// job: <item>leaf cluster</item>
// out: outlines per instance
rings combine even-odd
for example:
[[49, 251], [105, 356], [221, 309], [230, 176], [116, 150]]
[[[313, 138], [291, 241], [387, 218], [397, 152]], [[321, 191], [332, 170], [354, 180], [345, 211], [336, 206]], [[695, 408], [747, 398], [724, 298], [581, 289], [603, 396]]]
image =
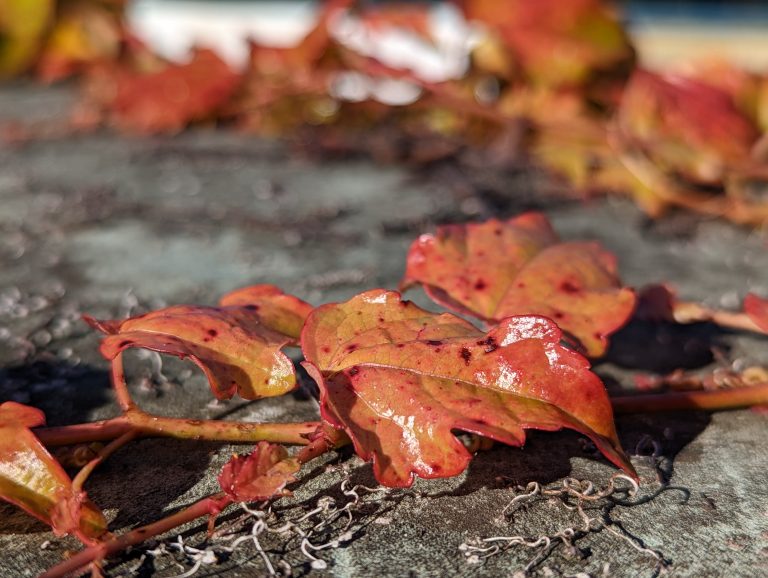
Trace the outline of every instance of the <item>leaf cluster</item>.
[[608, 193], [627, 195], [652, 217], [674, 206], [753, 225], [766, 223], [768, 207], [758, 193], [768, 178], [766, 135], [768, 128], [768, 78], [720, 61], [695, 62], [680, 73], [655, 73], [637, 66], [633, 45], [616, 12], [603, 1], [456, 0], [466, 35], [466, 66], [440, 76], [413, 60], [391, 57], [377, 48], [393, 36], [401, 36], [438, 59], [450, 52], [424, 3], [374, 7], [352, 0], [324, 1], [313, 29], [295, 46], [281, 49], [252, 42], [247, 66], [237, 71], [211, 50], [196, 50], [188, 63], [173, 63], [153, 53], [130, 32], [122, 16], [122, 0], [7, 0], [0, 10], [0, 74], [12, 75], [28, 69], [47, 82], [78, 74], [83, 95], [71, 121], [76, 130], [89, 130], [107, 124], [127, 133], [173, 133], [199, 122], [221, 122], [248, 132], [310, 141], [312, 148], [336, 153], [366, 150], [377, 159], [423, 164], [445, 159], [461, 161], [471, 150], [486, 163], [508, 166], [534, 162], [568, 184], [569, 193], [584, 196]]

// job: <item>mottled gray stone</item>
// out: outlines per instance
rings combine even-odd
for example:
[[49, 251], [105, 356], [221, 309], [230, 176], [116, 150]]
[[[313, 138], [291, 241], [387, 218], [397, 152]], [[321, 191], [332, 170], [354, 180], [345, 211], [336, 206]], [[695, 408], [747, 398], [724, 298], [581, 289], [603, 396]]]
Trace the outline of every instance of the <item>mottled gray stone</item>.
[[[222, 131], [195, 131], [171, 138], [129, 139], [103, 133], [0, 149], [0, 401], [12, 399], [43, 408], [52, 425], [115, 416], [105, 364], [96, 351], [98, 338], [77, 319], [81, 311], [107, 317], [172, 303], [212, 303], [220, 293], [245, 284], [271, 282], [315, 303], [344, 299], [365, 288], [397, 286], [409, 241], [437, 221], [502, 216], [535, 207], [544, 209], [567, 239], [597, 238], [618, 254], [624, 280], [636, 286], [665, 280], [685, 297], [734, 308], [747, 290], [768, 292], [768, 256], [763, 235], [718, 222], [677, 214], [651, 224], [628, 202], [612, 199], [580, 204], [539, 196], [540, 178], [525, 171], [487, 175], [472, 169], [440, 165], [418, 174], [357, 159], [321, 163], [293, 155], [284, 145]], [[370, 495], [352, 515], [351, 540], [316, 554], [328, 562], [327, 570], [313, 570], [299, 549], [300, 541], [273, 536], [261, 537], [273, 564], [286, 559], [297, 575], [368, 576], [513, 576], [535, 558], [537, 552], [518, 546], [478, 564], [468, 563], [458, 546], [472, 538], [518, 535], [531, 539], [581, 524], [578, 514], [554, 498], [535, 498], [501, 517], [517, 486], [535, 482], [555, 488], [567, 475], [604, 486], [615, 470], [593, 454], [575, 433], [532, 433], [525, 449], [499, 447], [479, 455], [465, 474], [450, 480], [418, 481], [414, 488]], [[765, 415], [747, 410], [708, 415], [703, 413], [620, 416], [617, 421], [624, 446], [641, 454], [633, 458], [644, 482], [639, 496], [627, 503], [602, 501], [587, 513], [611, 519], [614, 528], [664, 555], [673, 576], [755, 576], [768, 574], [768, 491], [766, 487]], [[115, 455], [93, 475], [87, 486], [94, 501], [104, 507], [116, 532], [151, 521], [216, 489], [215, 474], [235, 448], [227, 445], [144, 439]], [[620, 333], [608, 358], [596, 366], [611, 388], [632, 388], [634, 374], [681, 367], [712, 369], [712, 349], [741, 366], [768, 363], [768, 342], [764, 338], [721, 331], [707, 325], [680, 328], [634, 325]], [[201, 376], [179, 361], [166, 360], [162, 372], [171, 381], [149, 388], [151, 360], [134, 355], [129, 364], [137, 400], [148, 410], [170, 415], [280, 421], [314, 419], [317, 405], [301, 392], [281, 399], [213, 403]], [[531, 571], [538, 576], [651, 576], [659, 573], [652, 558], [605, 529], [577, 539], [577, 550], [558, 547]], [[78, 547], [72, 539], [56, 539], [46, 528], [10, 506], [0, 506], [0, 576], [32, 576], [61, 560], [64, 551]], [[375, 485], [369, 467], [345, 452], [307, 470], [293, 497], [273, 506], [281, 521], [298, 518], [326, 495], [343, 502], [340, 483]], [[59, 119], [73, 97], [67, 88], [50, 92], [19, 85], [0, 89], [0, 121]], [[265, 565], [250, 541], [231, 556], [200, 569], [198, 576], [251, 576], [265, 574]], [[147, 549], [139, 548], [106, 567], [109, 575], [173, 576], [184, 571], [166, 555], [137, 564]], [[203, 524], [194, 524], [185, 535], [189, 545], [204, 543]], [[251, 524], [237, 524], [237, 513], [224, 513], [221, 521], [246, 534]], [[495, 187], [492, 198], [473, 192], [473, 185]], [[657, 443], [658, 460], [649, 457], [649, 439]], [[413, 298], [423, 306], [429, 303], [416, 291]], [[343, 533], [337, 523], [327, 539]]]

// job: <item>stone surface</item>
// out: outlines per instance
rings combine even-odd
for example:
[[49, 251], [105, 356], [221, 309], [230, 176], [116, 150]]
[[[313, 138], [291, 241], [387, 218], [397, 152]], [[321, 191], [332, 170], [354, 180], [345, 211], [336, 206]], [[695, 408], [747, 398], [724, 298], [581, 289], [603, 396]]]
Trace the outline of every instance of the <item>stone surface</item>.
[[[102, 133], [0, 148], [0, 402], [11, 399], [43, 408], [51, 424], [82, 422], [116, 415], [104, 362], [97, 353], [98, 337], [78, 319], [81, 312], [111, 318], [172, 303], [213, 303], [219, 294], [245, 284], [269, 282], [316, 304], [347, 298], [364, 289], [398, 284], [410, 240], [437, 222], [505, 216], [535, 207], [546, 211], [566, 239], [597, 238], [618, 255], [623, 278], [633, 286], [662, 281], [675, 285], [684, 297], [723, 307], [737, 307], [746, 290], [768, 293], [768, 254], [761, 234], [679, 213], [652, 224], [628, 203], [615, 199], [578, 203], [553, 199], [541, 179], [527, 170], [491, 174], [448, 163], [417, 172], [356, 158], [323, 163], [296, 155], [286, 146], [224, 131], [198, 130], [171, 138], [128, 139]], [[521, 536], [530, 541], [585, 524], [578, 512], [556, 497], [533, 496], [503, 510], [527, 483], [558, 488], [568, 476], [605, 487], [614, 471], [574, 433], [532, 433], [525, 449], [499, 447], [479, 454], [465, 474], [450, 480], [417, 482], [413, 489], [362, 494], [345, 535], [346, 514], [310, 537], [315, 546], [343, 537], [339, 547], [315, 551], [328, 568], [314, 569], [296, 537], [262, 533], [260, 542], [277, 572], [291, 564], [294, 575], [371, 576], [520, 576], [533, 560], [532, 576], [654, 576], [662, 572], [653, 556], [632, 546], [641, 544], [661, 554], [673, 576], [752, 576], [768, 574], [768, 514], [766, 414], [748, 411], [620, 416], [617, 421], [623, 445], [632, 453], [643, 483], [638, 497], [619, 495], [587, 505], [584, 513], [609, 525], [600, 531], [576, 533], [573, 549], [555, 541], [550, 549], [513, 546], [483, 561], [468, 557], [460, 545], [479, 538]], [[216, 489], [215, 474], [235, 448], [227, 445], [144, 439], [115, 454], [88, 482], [89, 495], [105, 509], [116, 532], [152, 521]], [[701, 325], [686, 327], [635, 325], [624, 330], [597, 369], [612, 389], [632, 387], [634, 375], [684, 367], [706, 371], [716, 366], [768, 364], [768, 340]], [[201, 418], [284, 421], [314, 419], [317, 406], [304, 389], [283, 399], [214, 403], [200, 374], [180, 362], [133, 354], [128, 365], [136, 398], [148, 411]], [[375, 486], [369, 467], [345, 451], [307, 469], [292, 498], [275, 503], [270, 527], [297, 520], [330, 496], [340, 506], [354, 499], [342, 491], [357, 484]], [[46, 528], [10, 506], [0, 504], [0, 576], [31, 576], [55, 564], [76, 541], [55, 538]], [[18, 85], [0, 88], [0, 120], [47, 122], [64, 114], [72, 96], [67, 88], [46, 91]], [[268, 573], [265, 563], [250, 539], [227, 555], [220, 540], [206, 541], [202, 522], [185, 529], [185, 544], [219, 551], [218, 558], [200, 566], [196, 576], [256, 576]], [[195, 556], [173, 553], [174, 533], [163, 542], [167, 554], [141, 547], [106, 565], [108, 575], [174, 576], [193, 568]], [[235, 511], [223, 514], [220, 523], [242, 537], [253, 525]], [[330, 516], [326, 511], [299, 523], [305, 530]], [[421, 305], [430, 306], [417, 290], [411, 296]]]

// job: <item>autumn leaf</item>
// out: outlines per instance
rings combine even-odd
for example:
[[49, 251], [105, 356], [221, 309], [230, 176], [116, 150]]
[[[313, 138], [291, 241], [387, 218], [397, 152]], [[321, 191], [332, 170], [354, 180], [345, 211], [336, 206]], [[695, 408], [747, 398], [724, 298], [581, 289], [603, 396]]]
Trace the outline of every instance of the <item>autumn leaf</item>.
[[130, 133], [147, 134], [179, 132], [192, 122], [215, 118], [218, 111], [231, 97], [241, 82], [241, 77], [211, 50], [201, 49], [195, 52], [190, 62], [185, 64], [166, 64], [158, 70], [143, 71], [126, 64], [115, 63], [91, 70], [86, 88], [86, 100], [82, 107], [103, 111], [110, 123], [119, 129]]
[[559, 87], [583, 84], [596, 72], [627, 66], [633, 62], [633, 51], [626, 34], [615, 12], [603, 0], [571, 0], [567, 2], [555, 0], [462, 0], [459, 3], [467, 19], [480, 21], [500, 37], [510, 49], [512, 56], [523, 68], [528, 81], [536, 85]]
[[744, 304], [744, 310], [751, 320], [763, 331], [768, 332], [768, 300], [761, 298], [754, 294], [750, 293], [745, 297]]
[[310, 314], [301, 337], [306, 368], [320, 386], [322, 418], [349, 435], [360, 458], [373, 461], [375, 477], [385, 486], [408, 487], [416, 475], [425, 478], [451, 477], [464, 471], [472, 457], [451, 431], [457, 429], [481, 435], [517, 447], [525, 443], [525, 429], [556, 430], [569, 427], [590, 437], [609, 460], [634, 475], [634, 470], [622, 451], [615, 432], [610, 402], [599, 378], [589, 370], [588, 360], [560, 344], [561, 332], [553, 322], [538, 316], [510, 317], [486, 334], [451, 314], [436, 315], [421, 309], [391, 291], [373, 290], [354, 297], [346, 303], [324, 305]]
[[[281, 302], [300, 307], [300, 301], [278, 293], [280, 289], [261, 289], [262, 294], [272, 292], [268, 298], [254, 297], [247, 305], [233, 305], [222, 307], [174, 306], [125, 320], [99, 321], [86, 316], [85, 321], [108, 336], [101, 343], [101, 353], [111, 360], [127, 348], [138, 347], [190, 359], [202, 369], [209, 381], [214, 395], [221, 399], [231, 398], [237, 391], [245, 400], [281, 395], [293, 389], [297, 385], [292, 361], [280, 350], [286, 345], [296, 341], [295, 335], [282, 333], [281, 329], [295, 331], [297, 327], [296, 311], [280, 310]], [[248, 289], [225, 296], [224, 301], [230, 303], [245, 299]], [[265, 316], [261, 315], [261, 307], [265, 308]], [[258, 289], [250, 288], [257, 294]]]
[[298, 343], [303, 325], [307, 317], [314, 307], [292, 295], [285, 294], [281, 289], [273, 285], [263, 284], [243, 288], [230, 292], [221, 298], [219, 304], [223, 306], [241, 306], [257, 312], [261, 322], [272, 329], [292, 338], [294, 343]]
[[697, 79], [676, 75], [660, 75], [640, 69], [635, 71], [625, 90], [618, 115], [618, 124], [626, 140], [641, 148], [661, 169], [696, 182], [720, 184], [729, 168], [743, 164], [748, 160], [752, 146], [759, 136], [756, 127], [738, 108], [728, 92]]
[[25, 71], [33, 62], [37, 55], [53, 14], [54, 0], [3, 0], [0, 4], [0, 78], [10, 77]]
[[117, 61], [121, 43], [125, 35], [122, 13], [124, 6], [121, 0], [104, 1], [82, 0], [70, 0], [59, 4], [54, 24], [47, 37], [36, 66], [36, 75], [45, 82], [53, 82], [84, 70], [88, 65], [102, 61]]
[[300, 463], [296, 460], [288, 457], [288, 453], [284, 447], [262, 441], [257, 444], [252, 453], [246, 456], [234, 455], [223, 468], [218, 478], [219, 483], [223, 491], [234, 500], [238, 502], [249, 502], [266, 500], [272, 497], [290, 495], [288, 491], [284, 489], [287, 484], [295, 481], [294, 474], [300, 470]]
[[607, 337], [625, 324], [633, 311], [635, 300], [634, 291], [620, 286], [614, 257], [595, 242], [560, 242], [545, 216], [538, 213], [528, 213], [504, 222], [495, 220], [475, 224], [440, 226], [435, 235], [423, 235], [413, 243], [409, 251], [403, 289], [420, 282], [433, 300], [458, 312], [468, 314], [492, 323], [513, 315], [534, 314], [551, 318], [563, 329], [579, 340], [590, 356], [601, 356], [607, 348]]
[[45, 424], [44, 414], [37, 409], [12, 402], [6, 402], [0, 405], [0, 498], [9, 501], [51, 526], [57, 535], [73, 533], [87, 541], [103, 534], [106, 530], [106, 522], [100, 510], [87, 500], [84, 492], [76, 492], [72, 487], [71, 481], [59, 463], [52, 457], [30, 429]]

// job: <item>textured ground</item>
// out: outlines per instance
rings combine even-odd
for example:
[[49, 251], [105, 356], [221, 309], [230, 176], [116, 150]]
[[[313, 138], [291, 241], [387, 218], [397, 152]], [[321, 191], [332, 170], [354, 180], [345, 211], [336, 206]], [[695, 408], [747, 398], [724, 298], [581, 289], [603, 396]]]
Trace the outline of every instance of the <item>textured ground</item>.
[[[763, 235], [678, 214], [652, 224], [625, 201], [563, 202], [546, 195], [550, 187], [528, 171], [487, 172], [443, 164], [417, 173], [356, 158], [322, 163], [293, 154], [286, 147], [226, 132], [198, 131], [172, 138], [124, 139], [107, 133], [0, 148], [0, 402], [9, 399], [41, 407], [54, 425], [115, 415], [105, 364], [96, 351], [98, 339], [79, 319], [81, 311], [107, 318], [173, 303], [212, 303], [220, 293], [248, 284], [269, 281], [314, 303], [344, 299], [366, 288], [397, 286], [409, 241], [436, 222], [510, 215], [533, 207], [545, 210], [566, 239], [598, 238], [619, 256], [623, 278], [633, 286], [665, 280], [678, 287], [684, 297], [733, 308], [748, 289], [768, 293], [768, 256]], [[652, 555], [637, 550], [617, 532], [662, 554], [672, 576], [755, 576], [768, 574], [767, 416], [748, 410], [709, 415], [702, 413], [619, 417], [617, 427], [644, 481], [639, 497], [598, 502], [585, 513], [611, 524], [609, 529], [578, 537], [575, 548], [557, 547], [531, 570], [536, 576], [654, 576], [660, 571]], [[613, 472], [575, 433], [533, 433], [525, 450], [500, 447], [479, 455], [466, 474], [451, 480], [418, 482], [412, 490], [367, 494], [352, 514], [349, 539], [315, 554], [327, 562], [327, 570], [313, 569], [299, 548], [301, 540], [273, 534], [260, 536], [272, 564], [282, 572], [289, 563], [295, 575], [370, 576], [512, 576], [537, 557], [542, 548], [513, 547], [482, 562], [465, 556], [459, 545], [474, 538], [519, 535], [531, 540], [584, 522], [556, 498], [533, 498], [501, 514], [519, 486], [534, 482], [556, 488], [567, 475], [604, 486]], [[119, 452], [92, 476], [87, 489], [96, 503], [105, 508], [116, 531], [149, 522], [215, 489], [215, 473], [232, 451], [231, 446], [145, 439]], [[706, 325], [681, 328], [634, 325], [619, 334], [608, 357], [596, 367], [611, 388], [632, 387], [632, 373], [768, 363], [768, 339], [720, 331]], [[169, 415], [279, 421], [313, 419], [315, 403], [302, 394], [252, 403], [213, 403], [201, 377], [183, 364], [166, 360], [159, 373], [156, 358], [135, 356], [130, 366], [136, 397], [144, 408]], [[0, 506], [0, 576], [31, 576], [56, 563], [75, 541], [54, 538], [43, 526], [8, 506]], [[374, 485], [369, 467], [344, 453], [308, 470], [293, 499], [275, 504], [271, 527], [300, 517], [331, 496], [339, 507], [353, 498], [343, 495], [341, 483]], [[48, 91], [14, 86], [0, 88], [0, 120], [38, 121], [61, 116], [72, 96], [66, 89]], [[108, 568], [109, 575], [173, 576], [193, 567], [194, 559], [170, 553], [149, 555], [140, 547]], [[258, 576], [268, 571], [253, 542], [247, 541], [230, 555], [221, 552], [212, 564], [203, 564], [196, 576]], [[343, 534], [343, 517], [311, 538], [317, 546]], [[244, 536], [254, 523], [232, 511], [222, 521]], [[185, 533], [186, 544], [204, 547], [202, 525]], [[304, 529], [330, 515], [321, 513], [301, 524]], [[423, 306], [428, 304], [416, 291], [412, 297]]]

